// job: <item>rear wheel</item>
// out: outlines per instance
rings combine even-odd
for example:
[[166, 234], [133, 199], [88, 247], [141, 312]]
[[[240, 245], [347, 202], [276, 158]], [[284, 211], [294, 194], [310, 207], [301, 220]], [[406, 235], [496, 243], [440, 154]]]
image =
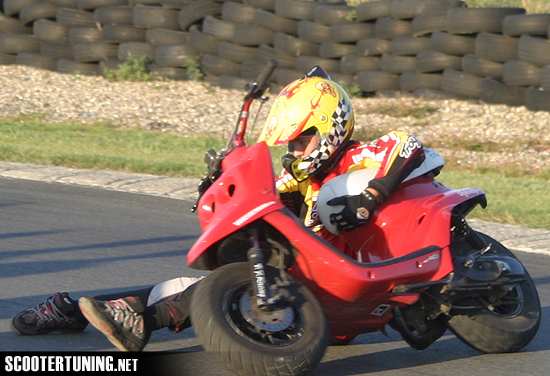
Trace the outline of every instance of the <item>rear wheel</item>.
[[[478, 299], [471, 298], [463, 304], [472, 307], [478, 306], [455, 315], [449, 320], [448, 325], [452, 332], [462, 341], [473, 348], [485, 353], [501, 353], [518, 351], [527, 345], [533, 338], [537, 332], [540, 324], [541, 310], [538, 294], [535, 286], [530, 276], [526, 272], [526, 280], [512, 289], [508, 293], [491, 304], [485, 303]], [[495, 240], [483, 234], [480, 234], [488, 243], [492, 243], [492, 250], [496, 253], [516, 258], [508, 249]]]
[[250, 263], [234, 263], [219, 268], [201, 282], [194, 293], [191, 305], [191, 319], [200, 342], [208, 352], [212, 353], [225, 367], [241, 375], [302, 375], [311, 371], [322, 358], [328, 343], [328, 326], [321, 307], [311, 292], [298, 282], [293, 280], [287, 288], [292, 299], [277, 309], [266, 311], [255, 306], [252, 291]]

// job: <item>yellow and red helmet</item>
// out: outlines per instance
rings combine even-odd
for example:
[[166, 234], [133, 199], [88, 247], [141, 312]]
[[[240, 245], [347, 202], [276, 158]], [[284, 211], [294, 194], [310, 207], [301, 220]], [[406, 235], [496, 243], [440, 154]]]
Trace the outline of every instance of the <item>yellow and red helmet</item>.
[[269, 146], [285, 144], [295, 139], [304, 132], [316, 132], [319, 142], [317, 146], [311, 154], [302, 158], [295, 158], [290, 152], [283, 157], [283, 165], [298, 181], [302, 181], [319, 171], [321, 167], [341, 150], [352, 134], [355, 120], [352, 105], [349, 97], [343, 89], [325, 74], [324, 76], [307, 76], [291, 83], [282, 90], [275, 100], [258, 141], [265, 141]]

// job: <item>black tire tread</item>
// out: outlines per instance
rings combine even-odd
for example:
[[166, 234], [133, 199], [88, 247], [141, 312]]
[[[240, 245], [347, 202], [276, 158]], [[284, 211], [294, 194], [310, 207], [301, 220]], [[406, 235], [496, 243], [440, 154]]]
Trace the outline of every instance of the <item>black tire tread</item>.
[[96, 27], [96, 24], [93, 18], [93, 12], [86, 11], [74, 9], [64, 8], [58, 8], [56, 14], [56, 21], [59, 23], [69, 27]]
[[502, 29], [502, 33], [507, 36], [535, 35], [546, 36], [550, 22], [550, 14], [527, 14], [525, 15], [514, 15], [508, 16], [503, 19]]
[[375, 70], [381, 71], [381, 57], [375, 56], [365, 56], [349, 55], [347, 56], [343, 56], [340, 60], [340, 71], [342, 74], [353, 75], [358, 74], [359, 72], [372, 70], [377, 71]]
[[16, 64], [21, 65], [33, 67], [41, 69], [44, 69], [52, 71], [56, 71], [57, 65], [57, 60], [53, 58], [43, 55], [39, 53], [29, 52], [25, 52], [21, 53], [18, 53], [16, 57]]
[[391, 41], [378, 38], [365, 38], [360, 40], [356, 43], [357, 47], [357, 54], [363, 56], [381, 56], [385, 53], [389, 53], [391, 46]]
[[223, 3], [222, 7], [221, 16], [222, 20], [238, 24], [250, 24], [254, 21], [254, 17], [256, 9], [255, 7], [246, 4], [228, 1]]
[[237, 25], [234, 32], [233, 41], [236, 44], [243, 46], [258, 46], [262, 44], [272, 44], [275, 32], [274, 31], [257, 25], [251, 24], [246, 24], [244, 25]]
[[76, 8], [82, 10], [94, 10], [101, 7], [112, 6], [118, 6], [127, 5], [127, 0], [76, 0]]
[[350, 18], [351, 13], [354, 9], [354, 7], [346, 5], [318, 5], [314, 10], [314, 21], [321, 24], [330, 26], [331, 25], [350, 23], [354, 22]]
[[45, 2], [41, 2], [43, 3], [34, 4], [21, 9], [18, 19], [25, 25], [32, 25], [33, 22], [42, 19], [54, 19], [56, 15], [58, 7], [52, 4]]
[[103, 36], [103, 31], [95, 27], [73, 27], [69, 29], [69, 42], [74, 45], [79, 43], [96, 42], [102, 40]]
[[71, 74], [94, 75], [99, 75], [99, 65], [96, 63], [78, 63], [72, 60], [62, 59], [57, 61], [57, 72]]
[[546, 65], [548, 66], [543, 67], [541, 71], [541, 87], [546, 90], [550, 90], [550, 65]]
[[40, 3], [43, 1], [41, 0], [4, 0], [3, 3], [3, 7], [4, 11], [3, 14], [7, 16], [13, 16], [18, 14], [25, 7]]
[[258, 56], [258, 47], [251, 47], [243, 46], [232, 43], [225, 41], [221, 41], [218, 47], [218, 56], [237, 63], [242, 63], [246, 61], [256, 60]]
[[320, 57], [325, 58], [340, 58], [347, 55], [355, 54], [357, 47], [353, 44], [347, 44], [331, 42], [325, 42], [320, 45], [319, 49], [319, 53]]
[[481, 91], [480, 100], [486, 103], [495, 104], [504, 104], [510, 106], [521, 106], [525, 104], [525, 96], [527, 88], [523, 87], [516, 87], [507, 85], [499, 80], [491, 78], [484, 78]]
[[432, 46], [431, 38], [423, 37], [401, 37], [392, 40], [390, 46], [389, 53], [394, 55], [405, 56], [414, 56], [423, 51], [430, 50]]
[[[496, 317], [491, 314], [476, 316], [474, 320], [466, 315], [458, 315], [451, 318], [448, 324], [452, 332], [462, 341], [471, 347], [479, 351], [486, 353], [516, 352], [528, 344], [536, 333], [540, 324], [540, 303], [535, 285], [529, 275], [527, 274], [528, 279], [520, 286], [528, 285], [524, 292], [531, 295], [525, 297], [524, 301], [531, 306], [529, 316], [536, 315], [535, 321], [527, 320], [525, 315], [521, 315], [517, 317], [521, 323], [514, 325], [518, 328], [512, 328], [512, 319], [507, 319], [501, 322], [495, 321], [491, 323], [491, 318]], [[509, 256], [515, 257], [508, 249], [495, 240], [481, 233], [494, 247], [497, 247], [499, 253], [505, 254]], [[527, 327], [519, 327], [527, 324]]]
[[523, 60], [512, 60], [504, 63], [503, 74], [503, 82], [511, 86], [540, 86], [541, 80], [542, 69], [533, 64]]
[[154, 60], [155, 64], [160, 67], [172, 67], [176, 68], [185, 66], [188, 60], [197, 57], [199, 54], [197, 50], [193, 47], [189, 45], [182, 44], [180, 45], [168, 45], [156, 47], [154, 51], [155, 55]]
[[319, 44], [312, 42], [307, 41], [303, 39], [287, 34], [278, 32], [274, 34], [273, 47], [277, 50], [282, 51], [294, 56], [300, 56], [304, 55], [309, 56], [315, 56], [319, 54]]
[[439, 12], [437, 13], [433, 13], [421, 15], [413, 19], [411, 25], [412, 36], [416, 37], [421, 36], [429, 35], [434, 32], [439, 31], [447, 31], [447, 12]]
[[445, 12], [449, 9], [454, 8], [459, 8], [465, 6], [465, 2], [458, 0], [449, 0], [445, 1], [437, 0], [391, 0], [391, 17], [398, 19], [412, 19], [424, 14], [431, 14], [437, 12]]
[[457, 8], [449, 9], [447, 13], [447, 32], [454, 34], [470, 34], [483, 32], [494, 33], [498, 33], [502, 32], [502, 24], [505, 17], [512, 15], [525, 14], [525, 9], [521, 8], [501, 8], [496, 7], [492, 8]]
[[271, 30], [288, 34], [296, 34], [298, 29], [298, 21], [288, 18], [280, 16], [272, 12], [262, 9], [257, 9], [255, 12], [253, 23]]
[[50, 20], [42, 19], [37, 21], [33, 25], [33, 36], [34, 34], [38, 40], [44, 41], [62, 43], [69, 43], [69, 28], [56, 22]]
[[407, 92], [413, 92], [418, 89], [422, 89], [441, 90], [442, 74], [435, 73], [406, 72], [400, 75], [400, 90]]
[[458, 56], [450, 55], [435, 51], [423, 51], [416, 55], [416, 70], [422, 73], [426, 73], [442, 71], [446, 69], [461, 69], [462, 63], [462, 57]]
[[0, 12], [0, 34], [32, 34], [33, 28], [22, 24], [17, 18], [9, 17]]
[[379, 18], [386, 18], [391, 16], [391, 1], [385, 0], [379, 0], [377, 1], [365, 2], [361, 3], [356, 6], [356, 19], [359, 21], [368, 21], [375, 20]]
[[514, 38], [498, 34], [490, 33], [480, 33], [476, 35], [475, 48], [475, 55], [488, 60], [501, 63], [512, 60], [518, 59], [518, 46], [519, 42], [518, 38]]
[[444, 92], [451, 93], [461, 97], [477, 99], [481, 97], [481, 90], [483, 78], [479, 77], [454, 69], [446, 69], [443, 73], [441, 88]]
[[541, 90], [535, 87], [531, 87], [527, 89], [525, 97], [525, 105], [529, 110], [536, 111], [550, 111], [550, 90]]
[[129, 6], [106, 6], [95, 9], [93, 17], [94, 21], [101, 24], [120, 24], [133, 25], [133, 8]]
[[222, 4], [213, 1], [207, 0], [202, 0], [192, 3], [191, 3], [182, 8], [178, 14], [178, 22], [180, 26], [181, 30], [187, 30], [194, 24], [201, 20], [207, 16], [216, 16], [221, 15], [222, 9]]
[[400, 90], [400, 76], [392, 74], [388, 72], [378, 71], [365, 71], [357, 74], [356, 80], [359, 87], [362, 91], [367, 92], [373, 92], [389, 90], [389, 91], [396, 90]]
[[547, 37], [543, 38], [536, 37], [528, 35], [522, 35], [519, 39], [518, 48], [519, 52], [518, 55], [520, 59], [531, 63], [536, 65], [540, 67], [550, 64], [550, 41]]
[[436, 51], [451, 55], [461, 56], [475, 53], [476, 38], [474, 36], [466, 35], [456, 35], [445, 32], [435, 32], [430, 35], [431, 48]]
[[219, 46], [220, 40], [215, 37], [215, 36], [202, 32], [198, 25], [192, 25], [189, 29], [189, 44], [200, 52], [204, 54], [216, 54]]
[[320, 3], [311, 1], [289, 0], [275, 0], [275, 4], [274, 9], [276, 14], [280, 16], [296, 20], [303, 20], [314, 21], [314, 10]]
[[[223, 275], [225, 280], [237, 283], [249, 280], [249, 263], [235, 263], [221, 267], [199, 283], [193, 295], [191, 306], [191, 319], [199, 340], [206, 349], [214, 354], [219, 361], [227, 368], [233, 370], [241, 375], [301, 375], [313, 369], [320, 360], [328, 343], [328, 328], [326, 324], [319, 323], [320, 329], [324, 326], [324, 331], [320, 331], [318, 341], [302, 354], [294, 355], [292, 349], [279, 349], [267, 347], [250, 345], [247, 340], [241, 338], [225, 323], [225, 319], [221, 322], [213, 318], [220, 314], [211, 299], [205, 298], [215, 296], [220, 289], [220, 275]], [[313, 309], [323, 310], [311, 294], [307, 304], [311, 304]], [[209, 336], [204, 332], [209, 332], [213, 334]]]
[[187, 44], [189, 43], [189, 32], [164, 29], [147, 29], [145, 33], [145, 41], [155, 46]]
[[175, 30], [181, 30], [181, 28], [178, 19], [179, 11], [172, 9], [162, 7], [148, 6], [139, 6], [133, 8], [133, 26], [140, 28], [161, 28]]
[[362, 39], [375, 37], [375, 25], [371, 23], [347, 23], [343, 24], [337, 24], [329, 26], [329, 35], [330, 41], [339, 43], [350, 42], [356, 42]]
[[376, 37], [382, 39], [391, 40], [396, 38], [403, 37], [412, 36], [412, 21], [408, 20], [402, 20], [390, 18], [378, 18], [375, 23], [375, 33]]
[[330, 27], [328, 26], [319, 24], [312, 21], [303, 20], [299, 22], [298, 27], [297, 33], [298, 37], [307, 41], [315, 43], [320, 44], [326, 41], [330, 38]]
[[381, 67], [382, 71], [383, 71], [395, 74], [399, 74], [416, 70], [416, 56], [402, 56], [390, 54], [384, 54], [381, 58]]
[[481, 77], [492, 78], [503, 78], [504, 64], [491, 61], [487, 60], [475, 55], [465, 55], [462, 60], [462, 71]]

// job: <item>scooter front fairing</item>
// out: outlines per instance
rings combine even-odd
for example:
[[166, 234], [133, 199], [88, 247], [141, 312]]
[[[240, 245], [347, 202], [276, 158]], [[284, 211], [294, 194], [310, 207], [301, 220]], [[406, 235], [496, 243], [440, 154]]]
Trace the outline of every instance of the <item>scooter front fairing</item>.
[[274, 176], [270, 154], [267, 145], [263, 142], [247, 147], [236, 148], [222, 160], [222, 174], [215, 182], [203, 195], [198, 204], [198, 208], [200, 223], [203, 233], [190, 250], [187, 256], [188, 265], [193, 268], [205, 270], [211, 270], [218, 266], [215, 245], [240, 229], [270, 212], [281, 210], [285, 208], [278, 196], [275, 187]]

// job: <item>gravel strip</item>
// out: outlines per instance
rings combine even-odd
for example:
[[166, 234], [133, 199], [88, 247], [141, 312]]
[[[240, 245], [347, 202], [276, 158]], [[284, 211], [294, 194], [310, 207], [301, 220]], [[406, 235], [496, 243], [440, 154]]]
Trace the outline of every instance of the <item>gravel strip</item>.
[[[239, 91], [223, 89], [202, 82], [184, 81], [122, 82], [112, 83], [99, 76], [91, 76], [64, 74], [24, 66], [0, 65], [0, 113], [5, 117], [27, 114], [40, 114], [47, 121], [72, 121], [88, 123], [101, 121], [120, 126], [135, 127], [187, 134], [195, 132], [208, 133], [228, 133], [235, 123], [243, 96]], [[378, 96], [369, 98], [354, 98], [358, 128], [365, 128], [372, 137], [395, 128], [413, 133], [428, 146], [436, 148], [450, 163], [470, 168], [488, 167], [513, 168], [535, 172], [548, 168], [550, 159], [550, 112], [533, 112], [523, 107], [484, 104], [473, 100], [460, 100], [436, 93], [425, 92], [423, 96], [399, 95]], [[261, 108], [256, 131], [261, 128], [270, 106], [271, 100]], [[410, 116], [391, 115], [400, 112]]]

